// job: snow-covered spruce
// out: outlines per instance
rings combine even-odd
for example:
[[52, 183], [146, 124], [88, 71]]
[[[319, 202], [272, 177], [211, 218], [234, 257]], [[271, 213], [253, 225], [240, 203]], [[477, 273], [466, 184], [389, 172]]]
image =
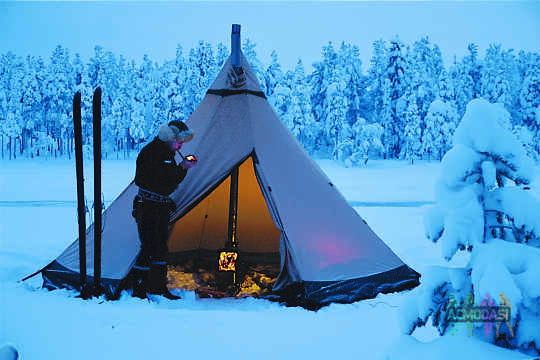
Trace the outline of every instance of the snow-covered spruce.
[[475, 336], [491, 343], [540, 355], [540, 283], [536, 280], [540, 265], [540, 201], [533, 196], [527, 185], [532, 181], [534, 165], [524, 149], [509, 129], [508, 123], [509, 115], [502, 107], [477, 98], [469, 103], [464, 116], [455, 133], [454, 147], [443, 157], [441, 175], [436, 186], [436, 205], [428, 211], [425, 217], [425, 229], [427, 238], [441, 243], [442, 255], [449, 262], [459, 250], [470, 250], [470, 260], [465, 268], [431, 267], [423, 276], [421, 286], [415, 290], [406, 307], [402, 320], [402, 331], [411, 334], [417, 326], [423, 326], [430, 318], [441, 334], [448, 333], [448, 328], [454, 326], [446, 317], [450, 302], [462, 305], [466, 302], [478, 305], [483, 301], [490, 304], [511, 306], [510, 326], [501, 323], [498, 331], [486, 332], [482, 323], [476, 322], [471, 329]]
[[378, 123], [368, 124], [364, 118], [359, 118], [354, 124], [351, 129], [351, 138], [348, 143], [343, 141], [338, 149], [339, 153], [338, 159], [342, 161], [346, 167], [366, 165], [371, 155], [372, 156], [380, 156], [384, 150], [381, 140], [383, 129]]
[[431, 103], [424, 121], [425, 123], [421, 144], [422, 148], [422, 153], [429, 159], [442, 159], [442, 156], [451, 148], [451, 138], [457, 125], [458, 119], [457, 111], [451, 102], [446, 102], [440, 99], [436, 99]]

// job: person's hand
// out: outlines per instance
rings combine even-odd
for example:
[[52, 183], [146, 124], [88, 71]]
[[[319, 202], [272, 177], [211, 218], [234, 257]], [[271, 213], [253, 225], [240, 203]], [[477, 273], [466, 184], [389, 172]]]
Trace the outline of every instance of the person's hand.
[[192, 155], [189, 155], [184, 158], [184, 159], [180, 164], [181, 167], [186, 170], [189, 169], [193, 168], [197, 163], [197, 159], [196, 157]]

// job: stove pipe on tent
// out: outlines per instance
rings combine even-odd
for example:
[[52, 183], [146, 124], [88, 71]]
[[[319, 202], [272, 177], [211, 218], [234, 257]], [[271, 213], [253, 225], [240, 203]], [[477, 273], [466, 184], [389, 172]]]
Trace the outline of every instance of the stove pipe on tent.
[[241, 48], [240, 35], [241, 25], [237, 24], [232, 24], [231, 43], [231, 62], [234, 70], [238, 72], [238, 69], [242, 67], [241, 52]]
[[232, 24], [231, 43], [231, 69], [229, 73], [229, 81], [233, 88], [238, 89], [246, 85], [246, 75], [242, 67], [242, 58], [240, 36], [240, 32], [241, 26], [238, 24]]

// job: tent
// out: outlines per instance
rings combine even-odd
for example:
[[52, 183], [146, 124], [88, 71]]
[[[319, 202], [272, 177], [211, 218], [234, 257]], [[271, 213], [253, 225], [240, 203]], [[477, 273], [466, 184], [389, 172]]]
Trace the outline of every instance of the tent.
[[[334, 302], [350, 302], [375, 296], [379, 293], [398, 291], [419, 285], [419, 274], [402, 262], [357, 213], [279, 119], [267, 100], [252, 69], [242, 55], [243, 70], [245, 78], [241, 86], [231, 80], [233, 67], [229, 58], [199, 105], [186, 122], [196, 135], [193, 141], [184, 145], [182, 152], [197, 154], [199, 161], [171, 196], [178, 206], [170, 221], [169, 266], [180, 265], [183, 273], [188, 273], [186, 264], [208, 260], [217, 265], [219, 252], [231, 246], [231, 216], [234, 221], [234, 248], [245, 263], [273, 265], [276, 270], [272, 285], [272, 294], [293, 303], [322, 305]], [[137, 225], [131, 215], [132, 201], [138, 190], [133, 181], [104, 212], [102, 236], [102, 284], [110, 297], [116, 297], [124, 286], [139, 251]], [[46, 288], [68, 287], [80, 290], [78, 241], [74, 241], [58, 258], [41, 270]], [[93, 225], [87, 229], [87, 254], [93, 254]], [[93, 258], [88, 256], [88, 282], [92, 282]], [[216, 277], [229, 273], [216, 272]]]

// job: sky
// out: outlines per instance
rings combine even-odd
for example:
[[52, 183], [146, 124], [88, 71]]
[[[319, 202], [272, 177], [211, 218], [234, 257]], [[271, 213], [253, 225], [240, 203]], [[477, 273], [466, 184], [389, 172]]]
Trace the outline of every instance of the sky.
[[465, 55], [469, 42], [477, 43], [482, 56], [490, 43], [499, 43], [505, 48], [538, 52], [540, 47], [540, 1], [488, 2], [430, 2], [426, 1], [408, 2], [403, 1], [355, 2], [225, 2], [56, 2], [7, 2], [0, 0], [0, 54], [11, 51], [20, 56], [33, 55], [49, 58], [55, 46], [61, 45], [87, 59], [91, 56], [96, 45], [138, 62], [147, 54], [158, 63], [174, 58], [177, 44], [181, 44], [185, 52], [201, 39], [216, 45], [219, 41], [230, 47], [231, 23], [242, 24], [242, 39], [249, 38], [257, 44], [256, 50], [263, 63], [269, 64], [271, 51], [276, 49], [281, 65], [291, 70], [300, 58], [308, 71], [312, 64], [320, 59], [322, 46], [331, 41], [338, 46], [343, 40], [359, 46], [364, 69], [368, 66], [374, 40], [381, 39], [389, 40], [397, 35], [407, 44], [426, 36], [440, 47], [446, 64], [451, 63], [455, 54], [459, 58]]

